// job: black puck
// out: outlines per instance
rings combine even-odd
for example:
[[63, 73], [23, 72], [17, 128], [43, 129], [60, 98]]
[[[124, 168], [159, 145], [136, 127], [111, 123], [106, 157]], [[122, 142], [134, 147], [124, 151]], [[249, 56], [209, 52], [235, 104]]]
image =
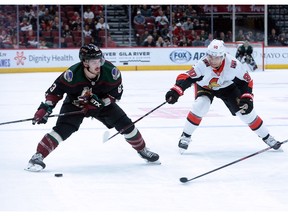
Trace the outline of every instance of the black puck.
[[53, 176], [58, 177], [62, 177], [64, 175], [61, 173], [57, 173]]
[[183, 177], [179, 179], [181, 181], [179, 182], [185, 183], [189, 180], [185, 177]]

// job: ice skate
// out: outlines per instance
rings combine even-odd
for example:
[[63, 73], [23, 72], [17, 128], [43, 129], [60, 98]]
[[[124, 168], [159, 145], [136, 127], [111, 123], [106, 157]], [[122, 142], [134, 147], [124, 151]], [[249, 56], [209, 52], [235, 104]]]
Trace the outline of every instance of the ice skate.
[[275, 150], [281, 152], [283, 152], [282, 148], [279, 147], [281, 147], [281, 143], [279, 141], [275, 140], [276, 139], [272, 136], [268, 134], [267, 136], [263, 138], [263, 140], [264, 142]]
[[138, 155], [139, 153], [140, 157], [144, 159], [149, 163], [161, 164], [161, 162], [157, 159], [159, 159], [159, 155], [158, 154], [153, 152], [149, 150], [145, 147], [142, 150], [138, 151]]
[[180, 138], [178, 145], [180, 154], [183, 154], [188, 148], [190, 141], [191, 143], [191, 138], [186, 136], [182, 134], [182, 136]]
[[46, 167], [45, 162], [44, 164], [43, 159], [44, 159], [41, 153], [35, 153], [29, 161], [28, 164], [27, 168], [25, 170], [33, 172], [38, 172], [42, 170]]

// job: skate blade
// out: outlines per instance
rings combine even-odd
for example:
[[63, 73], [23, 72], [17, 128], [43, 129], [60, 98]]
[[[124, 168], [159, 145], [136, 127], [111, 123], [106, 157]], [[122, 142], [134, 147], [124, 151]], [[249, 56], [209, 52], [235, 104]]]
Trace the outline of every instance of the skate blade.
[[32, 172], [39, 172], [44, 169], [43, 168], [43, 167], [37, 164], [31, 165], [33, 164], [29, 164], [27, 167], [27, 168], [24, 169], [24, 170]]
[[184, 152], [188, 149], [179, 148], [179, 152], [181, 155], [185, 153]]
[[145, 160], [147, 161], [145, 162], [149, 165], [161, 165], [161, 162], [158, 160], [153, 162]]

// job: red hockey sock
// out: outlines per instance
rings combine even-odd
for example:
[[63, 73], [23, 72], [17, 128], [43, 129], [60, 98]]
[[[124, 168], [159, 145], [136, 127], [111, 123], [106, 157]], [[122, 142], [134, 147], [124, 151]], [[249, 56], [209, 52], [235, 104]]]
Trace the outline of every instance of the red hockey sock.
[[58, 141], [53, 137], [49, 134], [47, 133], [38, 144], [37, 149], [37, 153], [41, 153], [45, 159], [46, 156], [47, 158], [47, 155], [51, 153], [58, 145]]
[[[135, 133], [135, 131], [133, 130], [130, 134], [124, 136], [126, 137], [125, 138], [128, 143], [131, 144], [134, 149], [138, 151], [143, 149], [145, 146], [146, 145], [144, 139], [142, 137], [141, 133], [136, 129], [137, 130], [136, 135], [132, 134], [133, 132]], [[132, 136], [130, 137], [129, 135], [130, 135]]]

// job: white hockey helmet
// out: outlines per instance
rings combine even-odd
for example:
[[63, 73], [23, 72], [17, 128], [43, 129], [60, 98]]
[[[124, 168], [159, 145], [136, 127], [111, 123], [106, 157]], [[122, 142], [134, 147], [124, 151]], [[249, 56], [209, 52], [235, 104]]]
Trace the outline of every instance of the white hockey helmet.
[[214, 57], [218, 56], [220, 57], [225, 55], [226, 54], [226, 50], [224, 44], [225, 43], [221, 40], [214, 39], [209, 45], [207, 50], [207, 54], [211, 56], [215, 56]]

